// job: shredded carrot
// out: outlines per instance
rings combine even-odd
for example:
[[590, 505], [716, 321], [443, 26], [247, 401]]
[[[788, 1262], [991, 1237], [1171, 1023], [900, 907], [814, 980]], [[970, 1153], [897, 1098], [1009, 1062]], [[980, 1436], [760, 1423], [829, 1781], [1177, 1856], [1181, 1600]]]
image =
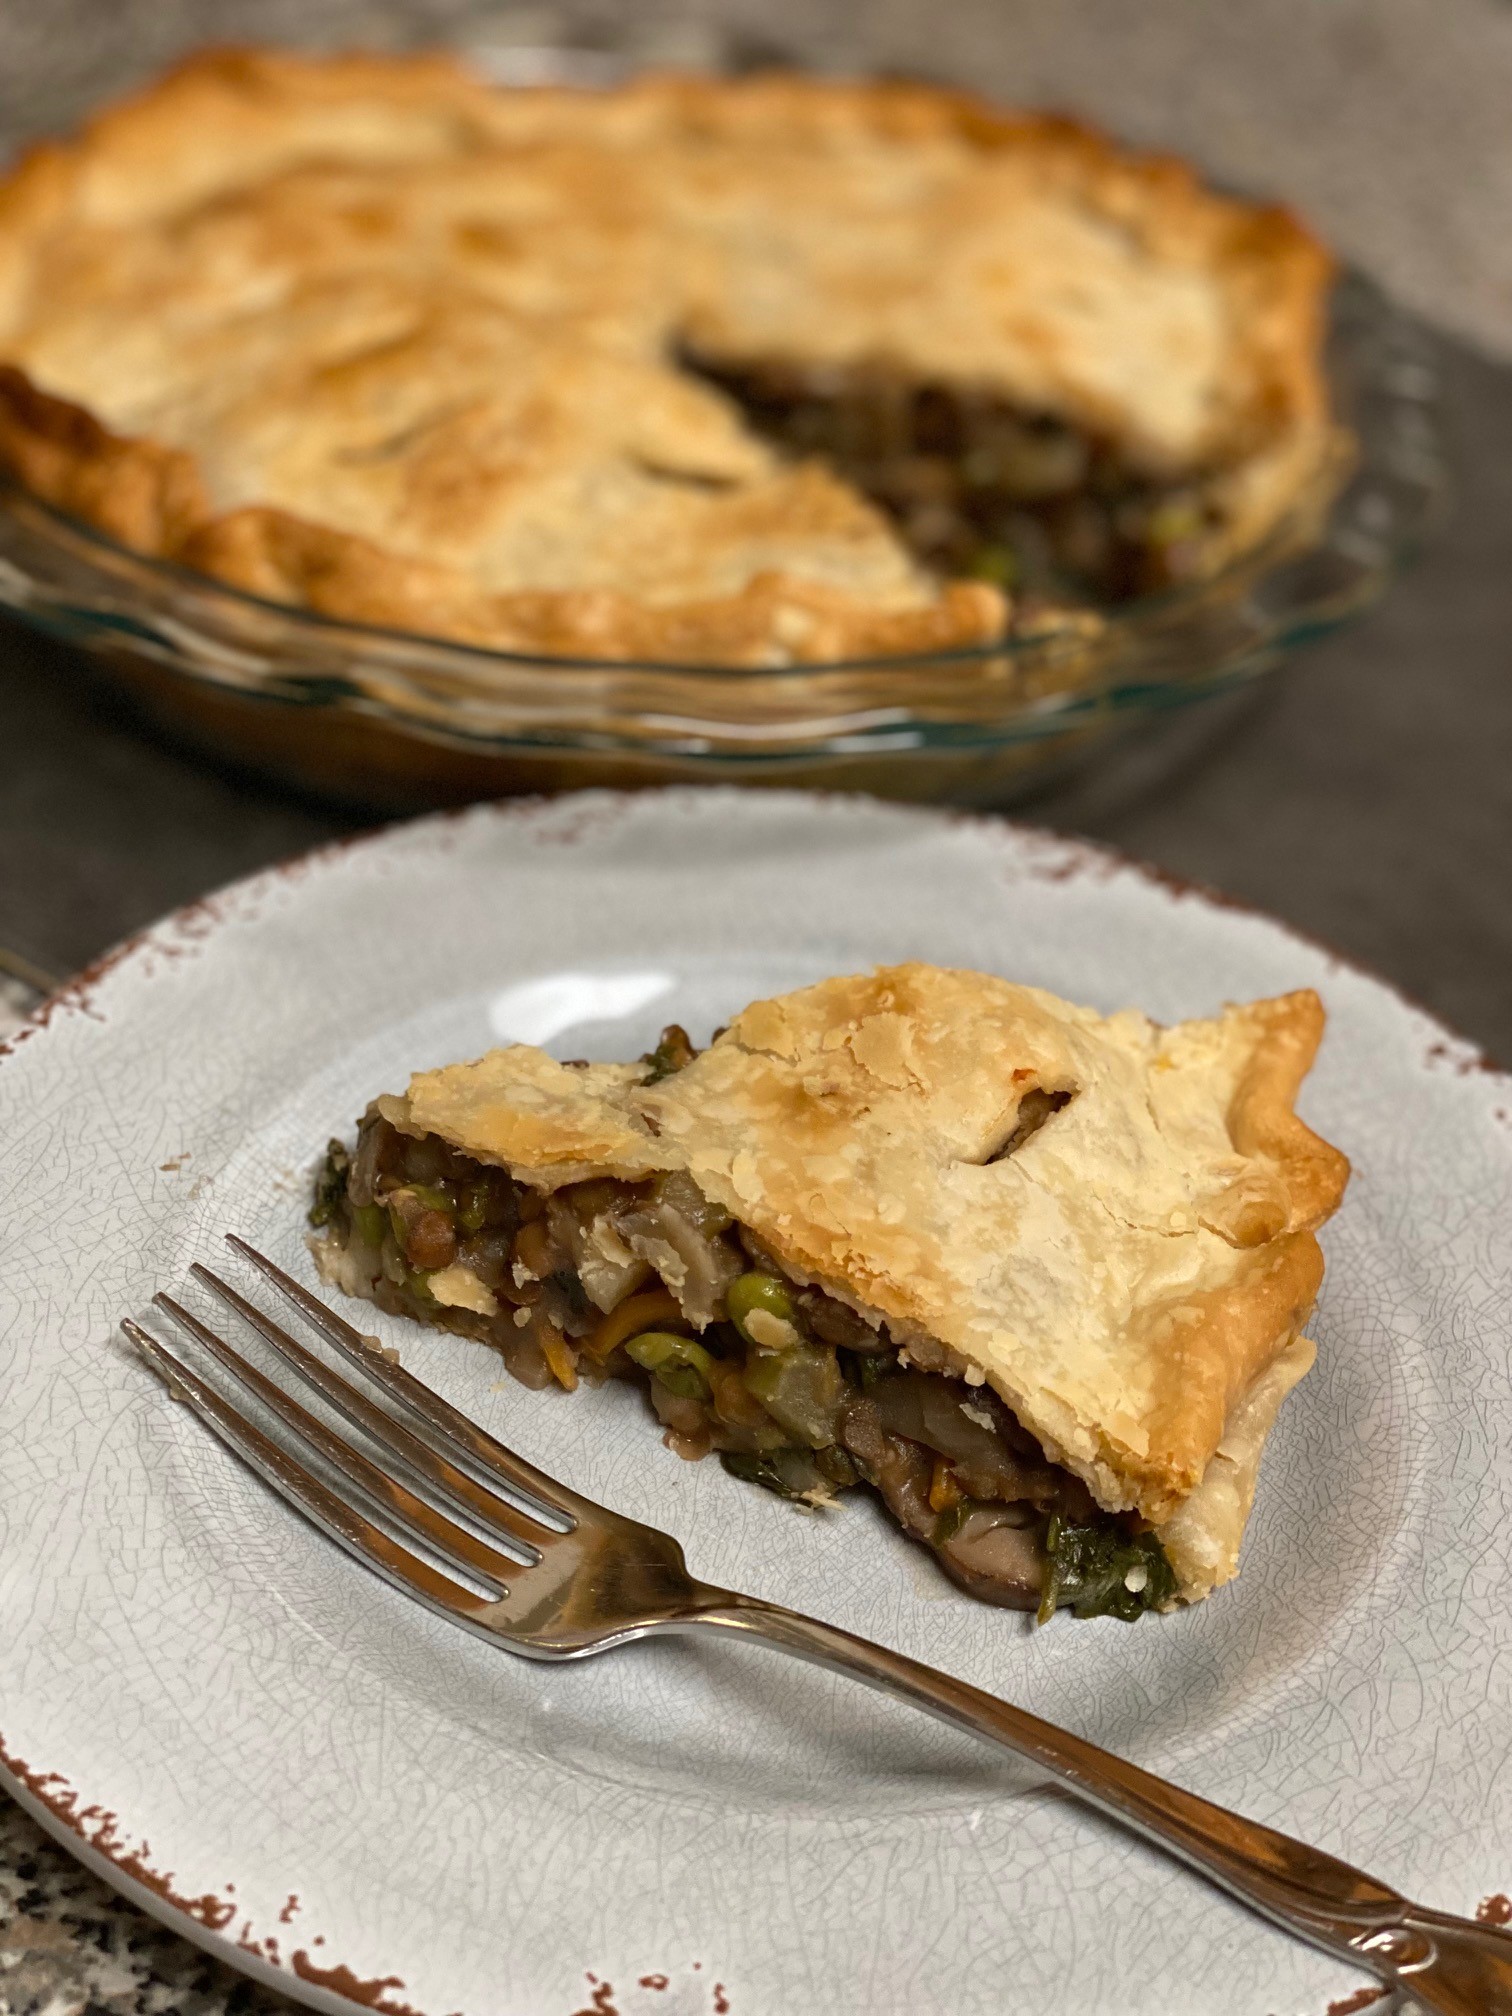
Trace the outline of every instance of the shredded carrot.
[[664, 1288], [658, 1288], [629, 1297], [601, 1319], [596, 1328], [580, 1341], [580, 1349], [595, 1362], [602, 1363], [618, 1345], [640, 1332], [683, 1323], [676, 1299]]
[[560, 1330], [551, 1322], [543, 1320], [536, 1325], [535, 1335], [552, 1374], [563, 1388], [569, 1391], [574, 1390], [578, 1383], [575, 1354]]
[[948, 1510], [960, 1503], [964, 1495], [948, 1462], [942, 1458], [936, 1458], [928, 1498], [931, 1509], [938, 1513]]

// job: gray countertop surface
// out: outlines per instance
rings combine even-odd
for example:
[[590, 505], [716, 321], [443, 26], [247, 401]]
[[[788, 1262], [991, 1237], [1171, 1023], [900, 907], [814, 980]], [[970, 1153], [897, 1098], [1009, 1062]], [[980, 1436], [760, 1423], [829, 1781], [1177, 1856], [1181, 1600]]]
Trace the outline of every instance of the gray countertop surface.
[[[1092, 837], [1272, 911], [1382, 973], [1496, 1056], [1512, 1060], [1512, 368], [1447, 339], [1441, 353], [1457, 476], [1454, 506], [1415, 568], [1365, 622], [1306, 653], [1237, 708], [1231, 705], [1181, 762], [1132, 755], [1017, 812]], [[0, 627], [0, 944], [55, 973], [65, 973], [167, 908], [362, 822], [192, 759], [148, 737], [63, 649]], [[81, 2011], [197, 2015], [289, 2006], [224, 1969], [111, 1894], [0, 1794], [0, 2016], [81, 2016]], [[1126, 129], [1195, 147], [1246, 179], [1287, 187], [1288, 136], [1306, 97], [1294, 50], [1275, 65], [1277, 108], [1236, 97], [1249, 31], [1192, 29], [1193, 10], [1154, 0], [1137, 11], [1148, 35], [1125, 64]], [[1442, 242], [1424, 256], [1423, 192], [1394, 238], [1336, 155], [1338, 136], [1304, 154], [1301, 194], [1335, 188], [1339, 231], [1410, 295], [1443, 305], [1445, 320], [1512, 355], [1512, 266], [1454, 276], [1486, 187], [1444, 197]], [[1376, 119], [1388, 118], [1430, 11], [1470, 71], [1512, 83], [1512, 11], [1483, 0], [1453, 0], [1439, 12], [1382, 0], [1368, 31], [1360, 5], [1251, 0], [1251, 17], [1290, 18], [1337, 40], [1353, 21], [1359, 74], [1376, 78]], [[1118, 88], [1102, 0], [1063, 9], [1085, 38], [1026, 25], [1020, 70], [1026, 95], [1081, 101], [1118, 123]], [[133, 45], [152, 59], [199, 33], [248, 33], [248, 6], [158, 8]], [[1001, 54], [1003, 21], [1031, 17], [1006, 1], [995, 14], [964, 0], [941, 36], [940, 64], [965, 72], [974, 45]], [[110, 53], [120, 14], [75, 1], [0, 19], [0, 48], [68, 15]], [[925, 11], [891, 0], [875, 9], [874, 41], [907, 56]], [[760, 17], [799, 41], [839, 20], [835, 6], [770, 5]], [[1512, 128], [1483, 161], [1485, 177], [1512, 191]], [[1356, 152], [1371, 145], [1372, 119], [1352, 100], [1347, 117]], [[1402, 147], [1423, 144], [1420, 106], [1397, 128]], [[441, 33], [461, 14], [434, 5], [415, 17]], [[1480, 119], [1484, 78], [1467, 88], [1466, 122]], [[995, 60], [988, 82], [1011, 91], [1011, 69]], [[1439, 49], [1425, 89], [1446, 90]], [[1177, 95], [1166, 68], [1180, 60], [1188, 89]], [[1470, 142], [1443, 127], [1451, 159]], [[74, 73], [59, 56], [61, 103]], [[753, 26], [758, 9], [725, 8]], [[337, 24], [365, 18], [333, 5]]]

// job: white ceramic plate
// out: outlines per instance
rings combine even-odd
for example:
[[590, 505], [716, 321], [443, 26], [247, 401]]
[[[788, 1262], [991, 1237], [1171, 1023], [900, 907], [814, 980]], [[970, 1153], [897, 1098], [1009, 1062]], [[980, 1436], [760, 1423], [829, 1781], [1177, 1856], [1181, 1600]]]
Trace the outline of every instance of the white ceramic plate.
[[481, 1347], [379, 1320], [412, 1368], [542, 1465], [630, 1514], [670, 1526], [704, 1576], [795, 1604], [993, 1687], [1162, 1773], [1354, 1860], [1423, 1901], [1463, 1912], [1512, 1881], [1512, 1611], [1507, 1602], [1512, 1476], [1512, 1086], [1386, 988], [1273, 924], [1045, 835], [848, 801], [694, 792], [631, 799], [599, 795], [418, 823], [253, 880], [151, 932], [68, 995], [0, 1064], [0, 1736], [10, 1784], [87, 1859], [190, 1934], [320, 2006], [483, 2016], [810, 2016], [1317, 2011], [1359, 1983], [957, 1735], [838, 1679], [752, 1649], [652, 1643], [573, 1669], [518, 1663], [413, 1607], [332, 1549], [205, 1435], [119, 1343], [113, 1326], [236, 1228], [300, 1270], [307, 1171], [328, 1136], [411, 1070], [523, 1036], [595, 1056], [637, 1055], [675, 1015], [699, 1038], [755, 994], [903, 955], [995, 969], [1109, 1009], [1131, 1001], [1166, 1019], [1310, 982], [1326, 997], [1331, 1029], [1303, 1109], [1357, 1164], [1347, 1203], [1329, 1233], [1318, 1368], [1286, 1408], [1268, 1455], [1240, 1582], [1196, 1611], [1128, 1626], [1061, 1619], [1043, 1631], [959, 1596], [864, 1504], [816, 1519], [664, 1450], [635, 1393], [528, 1394]]

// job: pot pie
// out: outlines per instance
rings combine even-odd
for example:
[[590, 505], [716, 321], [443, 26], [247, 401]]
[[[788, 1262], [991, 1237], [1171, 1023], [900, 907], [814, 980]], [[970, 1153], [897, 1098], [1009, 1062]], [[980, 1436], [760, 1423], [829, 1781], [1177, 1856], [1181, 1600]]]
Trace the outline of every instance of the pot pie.
[[1204, 1597], [1234, 1575], [1263, 1447], [1283, 1399], [1314, 1361], [1303, 1329], [1323, 1275], [1316, 1230], [1339, 1204], [1349, 1165], [1292, 1111], [1322, 1032], [1322, 1007], [1310, 991], [1228, 1008], [1219, 1017], [1163, 1028], [1132, 1009], [1109, 1017], [980, 973], [912, 964], [828, 981], [748, 1007], [701, 1052], [674, 1026], [638, 1064], [562, 1063], [527, 1045], [422, 1074], [368, 1108], [352, 1146], [332, 1141], [316, 1186], [313, 1245], [323, 1278], [388, 1310], [492, 1343], [528, 1386], [630, 1377], [644, 1384], [671, 1448], [690, 1459], [715, 1451], [734, 1474], [811, 1505], [863, 1484], [963, 1589], [1001, 1606], [1124, 1617]]
[[447, 57], [235, 52], [201, 54], [61, 143], [36, 148], [0, 183], [0, 463], [34, 493], [137, 549], [321, 614], [524, 653], [755, 666], [953, 650], [1020, 634], [1096, 632], [1094, 606], [1214, 572], [1331, 490], [1339, 452], [1320, 367], [1329, 257], [1289, 214], [1211, 193], [1180, 162], [1136, 156], [1063, 119], [1004, 114], [967, 95], [915, 84], [653, 74], [609, 90], [491, 87]]

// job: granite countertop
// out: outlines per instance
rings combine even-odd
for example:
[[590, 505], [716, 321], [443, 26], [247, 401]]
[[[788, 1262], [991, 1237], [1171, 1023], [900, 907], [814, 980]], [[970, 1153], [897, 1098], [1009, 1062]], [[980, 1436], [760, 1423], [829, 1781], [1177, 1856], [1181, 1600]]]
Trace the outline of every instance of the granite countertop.
[[[969, 77], [1004, 95], [1073, 105], [1138, 138], [1190, 149], [1231, 180], [1296, 198], [1347, 251], [1457, 335], [1442, 350], [1448, 418], [1459, 456], [1458, 503], [1421, 563], [1365, 623], [1316, 649], [1212, 725], [1183, 761], [1146, 762], [1136, 753], [1026, 810], [1269, 908], [1385, 973], [1496, 1055], [1512, 1058], [1512, 569], [1512, 362], [1512, 313], [1512, 241], [1500, 226], [1512, 197], [1512, 6], [1483, 0], [1249, 0], [1242, 10], [1193, 10], [1185, 0], [1070, 0], [1051, 10], [1027, 0], [876, 0], [859, 16], [849, 0], [688, 0], [655, 16], [673, 53], [731, 22], [749, 39]], [[148, 739], [62, 650], [0, 627], [0, 945], [61, 974], [157, 914], [221, 882], [364, 822], [206, 766]], [[209, 2016], [293, 2006], [222, 1967], [115, 1896], [0, 1794], [0, 2016]], [[16, 137], [45, 127], [196, 39], [426, 39], [529, 34], [540, 22], [461, 0], [413, 0], [409, 6], [298, 0], [54, 0], [50, 7], [0, 10], [0, 129]], [[569, 11], [589, 28], [614, 19], [615, 0], [587, 0]]]
[[5, 2016], [128, 2016], [267, 2016], [297, 2006], [240, 1976], [152, 1920], [79, 1865], [14, 1804], [0, 1795], [0, 2011]]

